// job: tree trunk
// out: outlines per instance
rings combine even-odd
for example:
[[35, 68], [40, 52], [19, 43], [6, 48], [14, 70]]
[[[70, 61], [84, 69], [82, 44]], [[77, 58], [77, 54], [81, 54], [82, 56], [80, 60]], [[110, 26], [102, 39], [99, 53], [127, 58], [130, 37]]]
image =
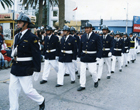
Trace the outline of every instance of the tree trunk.
[[59, 28], [62, 29], [64, 25], [65, 15], [65, 0], [59, 0]]
[[39, 16], [38, 23], [38, 27], [41, 27], [42, 23], [42, 19], [43, 7], [43, 0], [39, 0]]

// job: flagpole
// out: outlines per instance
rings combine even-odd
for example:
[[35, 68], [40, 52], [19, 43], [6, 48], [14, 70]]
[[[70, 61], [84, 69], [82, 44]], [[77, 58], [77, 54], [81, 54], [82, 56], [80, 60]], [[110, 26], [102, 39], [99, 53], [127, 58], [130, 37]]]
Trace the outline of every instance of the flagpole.
[[[76, 16], [76, 12], [75, 11], [75, 16], [76, 24], [76, 31], [77, 29], [77, 21]], [[77, 7], [73, 10], [74, 11], [78, 10], [77, 9]]]

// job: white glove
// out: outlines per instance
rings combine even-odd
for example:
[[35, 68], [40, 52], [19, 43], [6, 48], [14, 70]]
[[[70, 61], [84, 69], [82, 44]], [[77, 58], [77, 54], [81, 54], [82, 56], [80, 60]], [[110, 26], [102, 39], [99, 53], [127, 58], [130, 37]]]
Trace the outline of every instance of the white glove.
[[12, 50], [11, 56], [14, 57], [17, 55], [17, 46], [16, 48]]
[[60, 58], [57, 56], [54, 58], [57, 60]]
[[72, 60], [72, 62], [76, 62], [76, 60]]
[[42, 54], [43, 60], [45, 58], [44, 54], [43, 56]]
[[101, 58], [96, 58], [97, 65], [99, 65], [100, 59]]
[[121, 56], [123, 56], [123, 53], [121, 53]]
[[126, 52], [129, 53], [129, 50], [127, 48]]
[[80, 60], [80, 58], [78, 56], [77, 59], [78, 63]]
[[108, 57], [111, 57], [112, 55], [112, 53], [110, 51], [108, 54]]
[[34, 81], [37, 81], [39, 78], [40, 73], [38, 72], [34, 72], [33, 75]]

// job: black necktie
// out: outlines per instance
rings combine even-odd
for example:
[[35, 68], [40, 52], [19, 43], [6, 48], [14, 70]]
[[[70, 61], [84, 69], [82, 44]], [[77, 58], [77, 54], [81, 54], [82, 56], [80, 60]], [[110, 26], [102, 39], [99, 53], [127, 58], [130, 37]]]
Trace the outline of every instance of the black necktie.
[[19, 33], [17, 42], [21, 41], [20, 40], [20, 36], [21, 38], [22, 33]]
[[89, 34], [87, 34], [87, 39], [89, 39]]

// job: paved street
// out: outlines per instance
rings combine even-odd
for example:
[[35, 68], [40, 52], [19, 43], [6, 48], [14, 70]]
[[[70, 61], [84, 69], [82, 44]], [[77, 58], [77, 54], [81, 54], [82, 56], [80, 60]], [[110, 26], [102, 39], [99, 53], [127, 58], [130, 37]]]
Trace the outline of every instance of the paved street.
[[[140, 110], [140, 55], [138, 55], [137, 60], [134, 64], [130, 63], [128, 67], [124, 67], [122, 72], [119, 72], [118, 68], [114, 74], [113, 73], [111, 79], [106, 79], [106, 75], [107, 71], [105, 68], [101, 81], [99, 82], [99, 86], [98, 88], [94, 88], [92, 79], [87, 69], [87, 79], [86, 90], [85, 90], [81, 92], [77, 92], [77, 88], [79, 87], [79, 81], [77, 78], [75, 84], [70, 84], [70, 77], [65, 77], [65, 83], [63, 87], [55, 88], [56, 82], [56, 72], [52, 69], [48, 80], [48, 84], [40, 85], [39, 82], [41, 79], [42, 73], [41, 71], [40, 77], [38, 81], [34, 82], [34, 88], [41, 94], [45, 97], [46, 101], [46, 110]], [[0, 110], [8, 110], [9, 108], [8, 90], [9, 82], [10, 69], [6, 69], [8, 70], [0, 70]], [[19, 99], [20, 110], [38, 110], [38, 105], [33, 101], [26, 97], [22, 90]], [[43, 64], [42, 62], [42, 72], [43, 70], [44, 62]]]

